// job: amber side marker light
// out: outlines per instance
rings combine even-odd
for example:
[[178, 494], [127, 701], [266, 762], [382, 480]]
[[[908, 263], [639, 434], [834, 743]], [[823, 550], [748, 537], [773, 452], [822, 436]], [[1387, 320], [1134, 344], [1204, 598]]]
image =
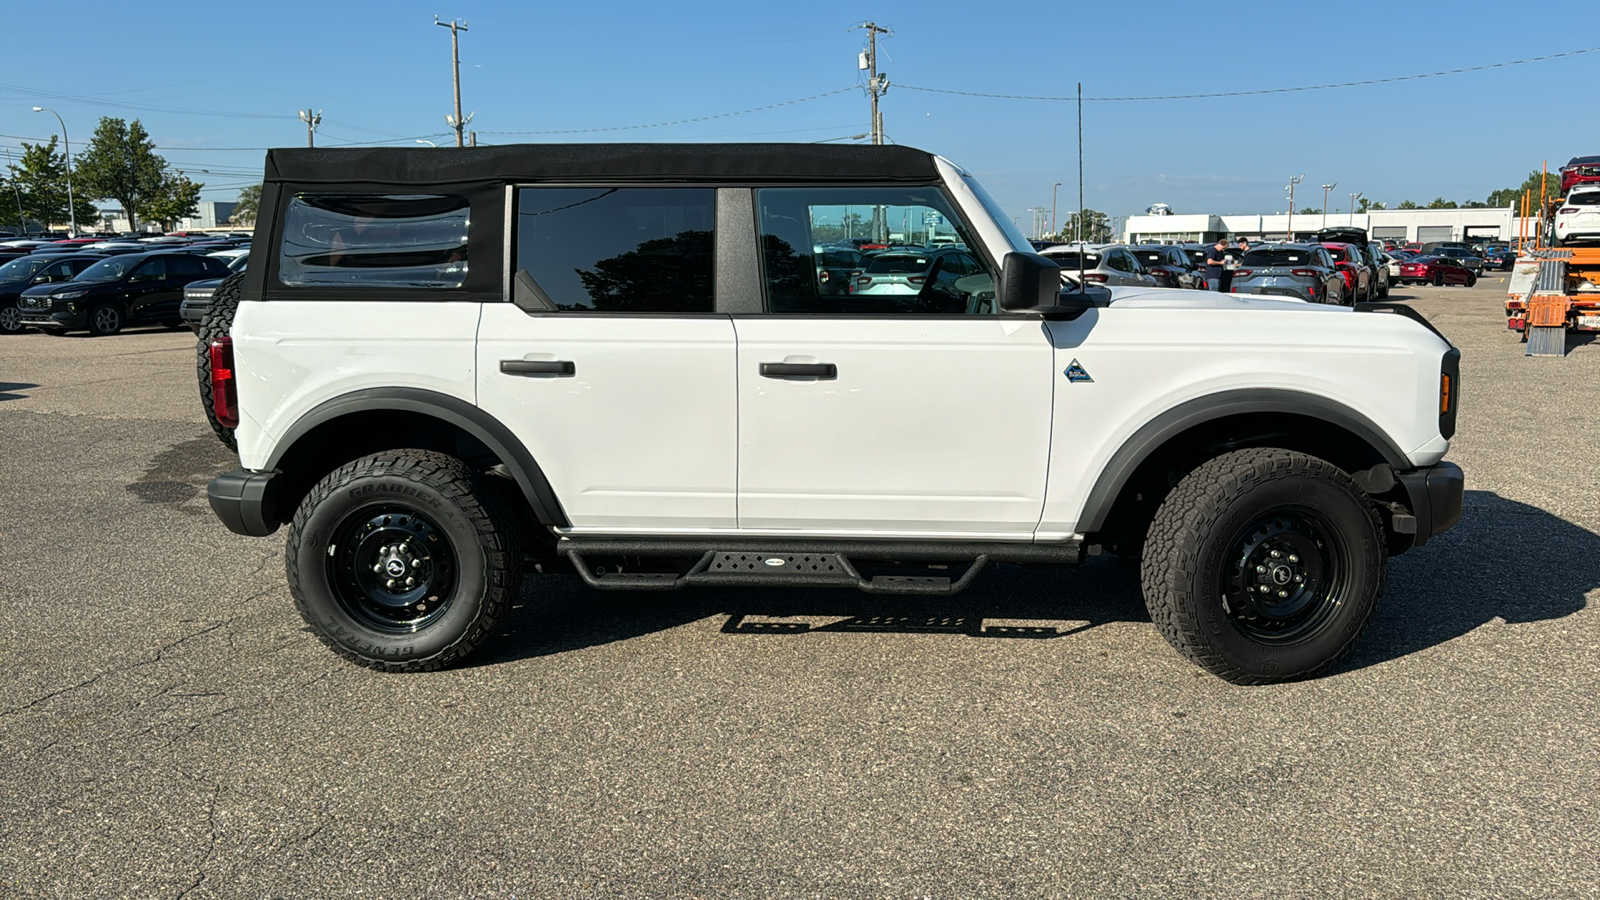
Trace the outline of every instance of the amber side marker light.
[[1450, 374], [1441, 374], [1440, 391], [1440, 414], [1442, 415], [1450, 413], [1452, 399], [1451, 390], [1452, 389], [1451, 378]]

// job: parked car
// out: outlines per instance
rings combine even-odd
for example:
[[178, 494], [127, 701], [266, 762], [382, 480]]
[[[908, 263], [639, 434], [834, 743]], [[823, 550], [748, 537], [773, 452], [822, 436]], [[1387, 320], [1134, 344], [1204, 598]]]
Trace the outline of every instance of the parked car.
[[1321, 243], [1320, 246], [1327, 250], [1329, 256], [1345, 280], [1345, 294], [1350, 303], [1366, 302], [1371, 299], [1373, 288], [1373, 271], [1364, 261], [1358, 245], [1339, 243]]
[[1061, 267], [1060, 280], [1064, 286], [1077, 287], [1082, 272], [1082, 282], [1088, 285], [1157, 287], [1157, 279], [1147, 272], [1126, 246], [1118, 245], [1068, 244], [1048, 248], [1041, 254]]
[[114, 334], [129, 325], [149, 324], [182, 325], [178, 310], [184, 286], [194, 281], [227, 276], [227, 267], [218, 260], [179, 252], [157, 251], [140, 254], [128, 254], [104, 258], [84, 270], [70, 282], [37, 286], [25, 290], [17, 303], [24, 324], [57, 335], [72, 330], [86, 330], [95, 336]]
[[1580, 187], [1568, 193], [1556, 213], [1554, 228], [1556, 240], [1563, 244], [1572, 241], [1600, 239], [1600, 183], [1592, 187]]
[[1345, 280], [1324, 248], [1317, 245], [1295, 244], [1277, 244], [1249, 250], [1243, 256], [1239, 266], [1233, 270], [1229, 292], [1236, 294], [1256, 294], [1294, 297], [1308, 302], [1342, 304], [1346, 302]]
[[1380, 244], [1375, 242], [1371, 242], [1362, 246], [1374, 272], [1376, 296], [1380, 299], [1388, 298], [1391, 282], [1387, 265], [1387, 255]]
[[1415, 253], [1420, 253], [1422, 250], [1422, 244], [1419, 242], [1407, 242], [1401, 245], [1401, 249]]
[[1481, 277], [1484, 269], [1484, 259], [1469, 250], [1457, 247], [1441, 247], [1433, 251], [1433, 256], [1453, 259], [1458, 264], [1472, 271], [1475, 277]]
[[1207, 284], [1203, 267], [1197, 268], [1189, 255], [1176, 245], [1141, 245], [1128, 248], [1144, 269], [1156, 279], [1158, 287], [1206, 290]]
[[1402, 263], [1419, 255], [1412, 251], [1397, 249], [1386, 253], [1386, 260], [1385, 265], [1391, 285], [1400, 283], [1400, 267]]
[[1516, 255], [1509, 247], [1502, 246], [1488, 248], [1485, 252], [1483, 259], [1483, 266], [1486, 270], [1491, 269], [1505, 271], [1511, 270], [1514, 266]]
[[1436, 286], [1459, 284], [1472, 287], [1478, 278], [1471, 270], [1452, 258], [1440, 256], [1420, 256], [1403, 262], [1400, 267], [1400, 276], [1402, 283], [1419, 284], [1430, 283]]
[[1573, 187], [1579, 184], [1600, 182], [1600, 156], [1573, 157], [1566, 165], [1560, 168], [1561, 190], [1564, 194], [1570, 192]]
[[[919, 252], [887, 251], [867, 258], [865, 266], [856, 278], [848, 309], [857, 312], [877, 311], [886, 312], [919, 311], [931, 313], [962, 312], [975, 297], [956, 283], [967, 277], [985, 271], [968, 251], [953, 248]], [[988, 298], [992, 303], [993, 291], [991, 282], [987, 289]]]
[[0, 334], [14, 334], [26, 330], [17, 303], [23, 291], [36, 286], [57, 284], [68, 281], [103, 258], [97, 254], [76, 252], [68, 254], [34, 253], [0, 265]]
[[[205, 314], [209, 308], [214, 294], [226, 278], [212, 278], [193, 282], [185, 287], [179, 309], [179, 316], [190, 329], [198, 334]], [[231, 274], [245, 271], [248, 260], [248, 255], [240, 255], [227, 259], [222, 259], [212, 253], [210, 257], [224, 263]]]

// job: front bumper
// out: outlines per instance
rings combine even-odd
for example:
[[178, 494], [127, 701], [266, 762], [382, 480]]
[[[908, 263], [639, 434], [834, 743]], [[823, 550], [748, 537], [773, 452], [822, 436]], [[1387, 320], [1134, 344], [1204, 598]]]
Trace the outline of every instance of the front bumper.
[[1464, 494], [1464, 474], [1460, 467], [1451, 462], [1441, 462], [1431, 466], [1396, 474], [1406, 492], [1411, 513], [1410, 522], [1400, 515], [1395, 518], [1396, 531], [1414, 534], [1414, 546], [1422, 546], [1431, 538], [1448, 530], [1458, 523], [1462, 513]]
[[22, 323], [28, 326], [58, 329], [83, 329], [87, 327], [87, 310], [80, 305], [77, 310], [66, 309], [64, 304], [54, 304], [51, 308], [43, 310], [21, 308], [19, 303], [19, 311]]
[[227, 528], [235, 533], [250, 536], [265, 536], [274, 533], [281, 523], [277, 514], [278, 472], [258, 472], [240, 469], [217, 476], [208, 484], [207, 493], [209, 502], [214, 512]]
[[180, 302], [179, 312], [180, 318], [194, 330], [198, 331], [202, 323], [203, 318], [209, 307], [212, 299], [209, 294], [204, 297], [186, 297]]

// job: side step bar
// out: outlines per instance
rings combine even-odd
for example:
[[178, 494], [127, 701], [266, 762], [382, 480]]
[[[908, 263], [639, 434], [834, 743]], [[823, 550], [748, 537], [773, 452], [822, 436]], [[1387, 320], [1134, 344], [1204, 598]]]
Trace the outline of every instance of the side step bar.
[[[876, 594], [952, 595], [966, 589], [990, 561], [1071, 565], [1081, 562], [1082, 546], [1076, 542], [1045, 545], [994, 543], [846, 542], [838, 543], [777, 541], [757, 543], [667, 540], [663, 541], [562, 538], [557, 548], [591, 587], [610, 590], [676, 590], [692, 586], [848, 587]], [[862, 574], [857, 562], [885, 564], [924, 562], [966, 566], [951, 576], [894, 573]], [[685, 572], [629, 571], [625, 565], [607, 565], [600, 559], [695, 559]]]

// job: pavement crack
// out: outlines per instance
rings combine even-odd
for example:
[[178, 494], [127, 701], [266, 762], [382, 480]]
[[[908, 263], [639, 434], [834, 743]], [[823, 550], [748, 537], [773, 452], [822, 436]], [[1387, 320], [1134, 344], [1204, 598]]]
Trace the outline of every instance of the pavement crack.
[[214, 854], [217, 839], [216, 818], [216, 808], [222, 788], [219, 784], [213, 783], [211, 796], [207, 808], [207, 814], [209, 833], [209, 840], [203, 856], [196, 867], [197, 871], [195, 880], [177, 896], [180, 900], [202, 885], [207, 877], [205, 868]]

